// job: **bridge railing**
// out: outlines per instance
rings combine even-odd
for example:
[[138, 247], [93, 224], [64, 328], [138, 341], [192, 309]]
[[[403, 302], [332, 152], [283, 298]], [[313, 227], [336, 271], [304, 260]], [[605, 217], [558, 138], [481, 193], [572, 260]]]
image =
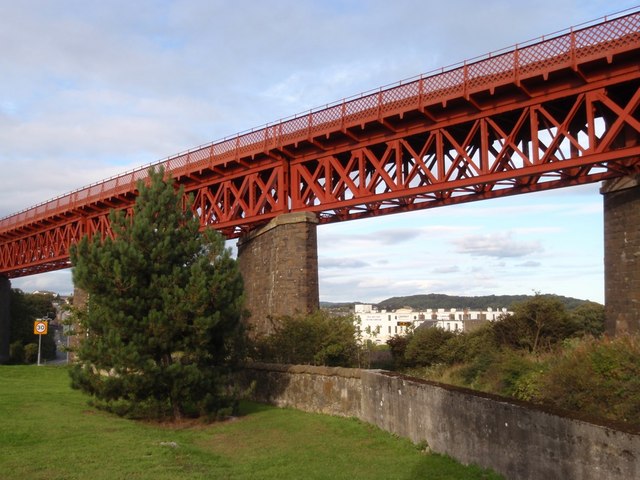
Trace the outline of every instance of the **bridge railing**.
[[147, 178], [149, 168], [161, 166], [176, 176], [204, 167], [233, 161], [253, 153], [257, 153], [314, 137], [326, 132], [337, 131], [380, 119], [413, 106], [424, 107], [471, 94], [483, 90], [545, 73], [554, 68], [563, 68], [601, 57], [609, 52], [636, 45], [640, 40], [640, 12], [636, 8], [614, 14], [613, 19], [606, 17], [446, 67], [329, 104], [279, 121], [204, 145], [60, 196], [0, 220], [1, 232], [111, 197], [134, 191], [138, 181]]

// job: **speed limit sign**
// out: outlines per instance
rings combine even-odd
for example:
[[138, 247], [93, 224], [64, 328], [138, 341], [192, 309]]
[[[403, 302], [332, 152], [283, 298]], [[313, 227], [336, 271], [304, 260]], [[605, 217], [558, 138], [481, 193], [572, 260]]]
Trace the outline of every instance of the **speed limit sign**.
[[48, 325], [47, 321], [41, 320], [36, 320], [34, 323], [34, 334], [39, 335], [43, 335], [47, 334], [48, 329]]

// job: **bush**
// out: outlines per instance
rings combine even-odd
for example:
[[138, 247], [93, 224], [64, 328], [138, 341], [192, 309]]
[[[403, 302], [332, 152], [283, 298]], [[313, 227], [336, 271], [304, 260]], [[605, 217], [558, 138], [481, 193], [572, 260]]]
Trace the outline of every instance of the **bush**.
[[495, 384], [491, 386], [490, 390], [502, 395], [523, 399], [532, 399], [537, 395], [535, 387], [536, 379], [540, 372], [539, 364], [535, 360], [535, 358], [512, 351], [505, 351], [496, 359], [498, 360], [489, 371], [492, 373]]
[[474, 388], [480, 388], [476, 385], [479, 384], [478, 379], [482, 377], [485, 373], [491, 369], [495, 361], [496, 356], [496, 352], [481, 352], [467, 363], [466, 363], [460, 368], [457, 371], [453, 378], [458, 379], [463, 386]]
[[493, 323], [493, 329], [498, 345], [514, 349], [525, 349], [533, 353], [543, 349], [548, 349], [562, 340], [575, 334], [577, 329], [558, 298], [536, 294], [533, 298], [515, 305], [513, 314]]
[[588, 338], [568, 344], [562, 354], [550, 362], [549, 371], [543, 380], [540, 389], [541, 401], [566, 409], [619, 421], [640, 424], [640, 334], [600, 340]]
[[309, 315], [287, 316], [275, 319], [275, 332], [271, 335], [256, 340], [254, 346], [254, 356], [256, 360], [286, 364], [304, 364], [353, 367], [359, 365], [361, 350], [356, 339], [356, 332], [353, 316], [332, 316], [321, 309]]
[[446, 342], [446, 348], [443, 348], [442, 356], [446, 363], [451, 364], [469, 362], [486, 353], [494, 353], [498, 348], [490, 323], [468, 333], [459, 333], [455, 335]]
[[24, 359], [25, 363], [31, 364], [37, 362], [38, 350], [38, 344], [34, 343], [28, 343], [24, 348]]
[[392, 358], [393, 362], [393, 368], [397, 370], [404, 368], [408, 366], [405, 357], [405, 353], [407, 346], [413, 335], [413, 332], [403, 336], [397, 334], [387, 340], [386, 344], [387, 344], [391, 353]]
[[587, 302], [570, 311], [569, 315], [575, 329], [575, 334], [579, 336], [592, 335], [590, 336], [598, 337], [604, 333], [605, 323], [605, 313], [604, 306], [593, 302]]
[[520, 351], [509, 350], [497, 351], [487, 351], [480, 353], [470, 361], [459, 365], [442, 373], [442, 377], [455, 384], [479, 390], [528, 401], [536, 401], [540, 396], [540, 383], [545, 371], [545, 364], [539, 357]]
[[446, 344], [451, 339], [455, 337], [455, 333], [435, 327], [418, 328], [409, 340], [405, 350], [404, 360], [408, 366], [430, 366], [434, 364], [446, 362], [447, 358]]
[[10, 344], [9, 350], [9, 354], [10, 362], [14, 364], [19, 364], [24, 363], [25, 359], [25, 348], [22, 341], [18, 340]]

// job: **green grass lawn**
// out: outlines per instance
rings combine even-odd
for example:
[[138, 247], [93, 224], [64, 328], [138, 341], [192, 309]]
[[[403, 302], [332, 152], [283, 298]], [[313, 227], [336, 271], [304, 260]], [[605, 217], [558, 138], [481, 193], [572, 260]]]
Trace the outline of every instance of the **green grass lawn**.
[[356, 420], [312, 414], [254, 404], [243, 404], [242, 416], [234, 420], [211, 424], [157, 425], [123, 419], [87, 406], [87, 397], [70, 389], [67, 371], [63, 367], [0, 366], [0, 480], [137, 479], [333, 479], [500, 479], [498, 475], [473, 467], [465, 467], [446, 457], [426, 454], [410, 443]]

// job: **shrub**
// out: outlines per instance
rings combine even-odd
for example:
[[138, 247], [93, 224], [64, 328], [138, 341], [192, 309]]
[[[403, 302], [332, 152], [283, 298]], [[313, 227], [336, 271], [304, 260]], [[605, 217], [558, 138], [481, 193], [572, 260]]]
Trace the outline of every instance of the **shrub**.
[[18, 340], [11, 343], [9, 349], [9, 354], [10, 362], [14, 364], [19, 364], [24, 363], [25, 359], [25, 349], [22, 340]]
[[513, 397], [525, 400], [532, 400], [537, 397], [538, 381], [541, 371], [539, 364], [534, 357], [516, 352], [512, 351], [505, 351], [498, 357], [497, 361], [490, 369], [493, 373], [496, 383], [491, 390], [502, 395]]
[[514, 313], [494, 323], [493, 328], [496, 341], [499, 345], [514, 349], [526, 349], [533, 354], [541, 349], [547, 349], [553, 345], [575, 334], [576, 328], [560, 300], [554, 297], [537, 294], [532, 298], [514, 306]]
[[442, 363], [446, 361], [446, 345], [449, 340], [453, 338], [456, 334], [436, 327], [430, 327], [426, 328], [420, 328], [416, 330], [410, 339], [406, 347], [404, 356], [407, 366], [429, 366], [438, 363]]
[[37, 362], [38, 350], [38, 344], [34, 343], [28, 343], [24, 348], [24, 361], [29, 364]]
[[473, 388], [477, 388], [478, 380], [480, 378], [492, 367], [495, 361], [496, 353], [487, 351], [479, 354], [470, 361], [457, 370], [453, 378], [459, 379], [460, 384]]
[[570, 311], [569, 315], [575, 329], [575, 334], [579, 336], [591, 335], [592, 336], [597, 337], [604, 333], [605, 315], [604, 306], [593, 302], [587, 302]]
[[492, 353], [498, 348], [490, 323], [468, 333], [459, 333], [450, 338], [446, 343], [442, 350], [443, 360], [449, 364], [468, 362], [472, 361], [477, 357], [486, 353]]
[[560, 356], [551, 361], [548, 373], [542, 381], [540, 392], [542, 401], [566, 409], [620, 421], [640, 424], [640, 335], [601, 339], [587, 338], [567, 346]]
[[305, 364], [335, 366], [359, 366], [361, 349], [356, 339], [356, 332], [353, 316], [332, 316], [321, 309], [309, 315], [287, 316], [274, 320], [275, 331], [272, 335], [255, 340], [254, 348], [254, 356], [257, 360], [287, 364]]
[[413, 335], [413, 332], [403, 336], [397, 334], [387, 340], [387, 344], [391, 353], [393, 362], [393, 368], [397, 370], [407, 367], [407, 363], [405, 359], [405, 353], [407, 346]]
[[442, 374], [453, 380], [457, 384], [479, 390], [530, 401], [536, 401], [539, 397], [540, 382], [545, 370], [544, 362], [540, 361], [539, 357], [520, 351], [505, 350], [501, 351], [483, 351], [469, 362], [458, 366], [450, 372]]

